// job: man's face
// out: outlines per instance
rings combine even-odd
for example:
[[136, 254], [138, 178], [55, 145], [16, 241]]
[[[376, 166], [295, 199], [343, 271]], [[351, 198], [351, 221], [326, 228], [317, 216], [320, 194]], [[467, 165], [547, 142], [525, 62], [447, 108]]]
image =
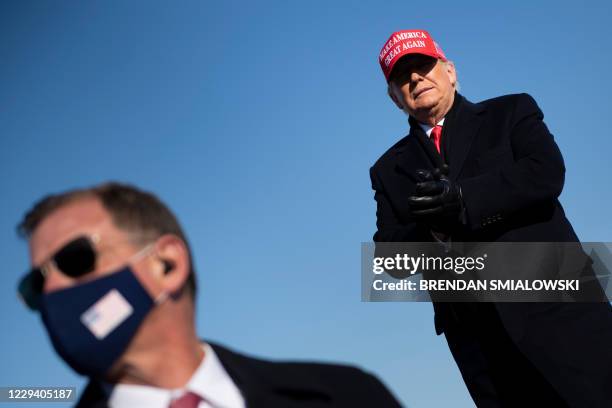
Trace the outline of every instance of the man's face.
[[[172, 337], [163, 337], [168, 331], [185, 334], [193, 330], [193, 304], [190, 296], [179, 296], [180, 290], [184, 286], [190, 271], [188, 253], [183, 241], [170, 233], [156, 238], [155, 244], [137, 244], [140, 238], [115, 226], [111, 216], [99, 200], [93, 197], [80, 197], [48, 214], [35, 229], [29, 240], [31, 263], [33, 267], [44, 267], [46, 272], [42, 291], [46, 294], [79, 285], [124, 269], [127, 264], [136, 279], [155, 301], [154, 309], [146, 309], [146, 315], [129, 339], [129, 344], [105, 374], [113, 383], [126, 374], [131, 368], [148, 364], [153, 356], [150, 352], [164, 342], [172, 342]], [[58, 251], [79, 238], [90, 238], [96, 256], [93, 270], [77, 277], [67, 276], [51, 260]], [[62, 313], [61, 305], [57, 303], [59, 293], [54, 299], [55, 322], [57, 322], [57, 313]], [[129, 282], [125, 287], [120, 286], [123, 281], [119, 280], [116, 290], [134, 290]], [[107, 352], [115, 352], [113, 343], [108, 343], [99, 347], [107, 347]], [[53, 333], [53, 329], [59, 330], [65, 328], [61, 325], [50, 326], [46, 323], [47, 328]], [[83, 356], [78, 354], [74, 358], [80, 366]], [[86, 291], [73, 291], [71, 295], [89, 293]], [[178, 294], [165, 303], [168, 294]], [[70, 305], [63, 312], [71, 312]], [[145, 306], [140, 306], [140, 311], [145, 311]], [[48, 309], [43, 309], [43, 313], [50, 313]], [[79, 314], [85, 311], [75, 310]], [[99, 299], [92, 298], [92, 303]], [[98, 367], [87, 367], [93, 370]]]
[[422, 122], [428, 122], [427, 117], [434, 117], [438, 120], [446, 114], [452, 104], [456, 82], [456, 75], [453, 62], [446, 62], [427, 56], [419, 54], [413, 54], [404, 57], [397, 62], [393, 70], [389, 86], [389, 95], [400, 109]]
[[[73, 278], [64, 274], [52, 265], [48, 269], [43, 289], [45, 293], [70, 287], [105, 275], [113, 272], [125, 265], [133, 255], [141, 249], [132, 243], [128, 234], [115, 226], [110, 215], [96, 198], [80, 198], [59, 208], [46, 217], [35, 230], [29, 242], [31, 262], [33, 266], [38, 266], [47, 261], [60, 249], [65, 245], [76, 238], [97, 236], [100, 240], [95, 243], [96, 261], [94, 270], [81, 277]], [[132, 266], [133, 271], [151, 295], [160, 290], [147, 270], [147, 258]]]

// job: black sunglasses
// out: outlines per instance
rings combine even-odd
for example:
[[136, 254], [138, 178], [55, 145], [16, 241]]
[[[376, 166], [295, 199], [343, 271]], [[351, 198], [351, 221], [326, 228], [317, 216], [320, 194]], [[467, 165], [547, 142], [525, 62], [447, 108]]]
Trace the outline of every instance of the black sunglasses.
[[[50, 260], [59, 271], [68, 276], [74, 278], [80, 277], [95, 270], [96, 258], [96, 253], [92, 239], [88, 237], [79, 237], [69, 242], [55, 253]], [[40, 300], [47, 271], [47, 261], [41, 267], [33, 268], [20, 280], [18, 287], [18, 293], [21, 298], [28, 307], [33, 310], [38, 310], [40, 305]]]

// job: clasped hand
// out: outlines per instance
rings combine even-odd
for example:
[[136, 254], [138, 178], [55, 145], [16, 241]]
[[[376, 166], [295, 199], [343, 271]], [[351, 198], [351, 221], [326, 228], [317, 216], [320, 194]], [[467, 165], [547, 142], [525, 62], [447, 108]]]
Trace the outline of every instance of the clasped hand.
[[415, 194], [409, 197], [409, 205], [413, 216], [418, 220], [427, 224], [436, 231], [443, 232], [449, 232], [458, 224], [463, 222], [463, 212], [464, 208], [460, 186], [452, 181], [447, 177], [449, 167], [445, 166], [441, 169], [437, 168], [432, 171], [420, 169], [416, 173], [419, 180], [416, 186]]

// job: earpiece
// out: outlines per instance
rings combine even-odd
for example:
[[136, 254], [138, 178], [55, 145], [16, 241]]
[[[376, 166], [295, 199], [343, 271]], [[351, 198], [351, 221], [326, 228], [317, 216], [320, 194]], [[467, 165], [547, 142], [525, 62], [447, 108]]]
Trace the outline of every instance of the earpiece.
[[167, 274], [174, 269], [174, 263], [170, 261], [162, 259], [161, 261], [162, 261], [164, 267], [163, 272], [165, 276]]

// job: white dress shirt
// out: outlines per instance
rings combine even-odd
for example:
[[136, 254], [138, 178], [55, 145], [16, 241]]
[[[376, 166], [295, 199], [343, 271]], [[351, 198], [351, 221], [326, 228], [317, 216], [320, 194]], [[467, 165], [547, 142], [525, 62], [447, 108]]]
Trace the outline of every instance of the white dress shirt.
[[203, 398], [197, 408], [245, 408], [245, 401], [240, 391], [222, 365], [211, 346], [203, 343], [205, 354], [202, 361], [186, 385], [183, 389], [165, 389], [142, 385], [124, 384], [117, 384], [111, 387], [108, 405], [111, 408], [168, 408], [172, 400], [181, 396], [187, 391], [194, 392]]
[[[434, 127], [428, 124], [425, 124], [418, 122], [421, 127], [425, 132], [428, 137], [431, 137], [431, 133], [433, 128]], [[445, 119], [445, 118], [443, 118], [436, 124], [442, 127]]]

